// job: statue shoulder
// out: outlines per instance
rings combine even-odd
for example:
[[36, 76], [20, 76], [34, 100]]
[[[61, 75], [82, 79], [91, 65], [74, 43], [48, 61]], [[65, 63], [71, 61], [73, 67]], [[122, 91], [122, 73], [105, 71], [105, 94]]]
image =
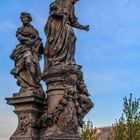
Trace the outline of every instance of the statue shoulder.
[[22, 33], [24, 31], [24, 27], [19, 27], [16, 32], [16, 35]]

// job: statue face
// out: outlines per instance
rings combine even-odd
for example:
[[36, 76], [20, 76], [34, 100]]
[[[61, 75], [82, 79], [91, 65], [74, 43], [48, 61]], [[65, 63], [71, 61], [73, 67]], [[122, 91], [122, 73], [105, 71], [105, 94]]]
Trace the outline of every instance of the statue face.
[[28, 24], [29, 22], [29, 18], [26, 16], [22, 16], [21, 20], [23, 23], [24, 24]]

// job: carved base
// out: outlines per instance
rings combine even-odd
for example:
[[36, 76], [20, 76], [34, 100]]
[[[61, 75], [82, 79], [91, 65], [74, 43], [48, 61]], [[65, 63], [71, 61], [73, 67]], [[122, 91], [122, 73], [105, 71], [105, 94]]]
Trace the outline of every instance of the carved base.
[[53, 137], [45, 138], [42, 139], [42, 137], [40, 140], [84, 140], [80, 137], [75, 137], [71, 136], [67, 137], [66, 136], [62, 137], [64, 136], [60, 137], [61, 136], [57, 137]]
[[16, 130], [12, 136], [11, 135], [10, 140], [39, 140], [39, 130], [36, 123], [39, 118], [43, 112], [44, 103], [44, 99], [36, 94], [34, 94], [34, 95], [26, 97], [27, 96], [15, 96], [11, 98], [6, 98], [7, 102], [9, 105], [13, 105], [15, 108], [15, 112], [18, 118], [18, 126]]
[[63, 65], [61, 66], [52, 66], [45, 70], [42, 76], [43, 80], [46, 82], [47, 86], [47, 101], [48, 105], [47, 108], [46, 113], [42, 118], [42, 123], [44, 127], [46, 126], [45, 130], [42, 132], [40, 140], [81, 140], [83, 139], [79, 136], [78, 129], [80, 121], [84, 114], [82, 109], [80, 105], [84, 105], [80, 102], [79, 103], [80, 94], [83, 94], [79, 91], [78, 91], [81, 85], [79, 84], [82, 80], [83, 83], [83, 75], [79, 65]]
[[10, 140], [83, 140], [79, 135], [78, 131], [78, 127], [81, 126], [83, 118], [86, 114], [93, 106], [91, 101], [88, 96], [88, 92], [85, 84], [84, 83], [82, 71], [80, 69], [81, 67], [77, 65], [67, 66], [56, 66], [48, 68], [42, 75], [43, 80], [47, 83], [47, 98], [45, 102], [45, 97], [37, 93], [28, 93], [16, 94], [11, 98], [6, 99], [8, 104], [15, 106], [15, 112], [18, 117], [18, 125], [17, 129], [13, 135], [11, 136]]
[[37, 138], [25, 137], [11, 137], [10, 140], [40, 140]]

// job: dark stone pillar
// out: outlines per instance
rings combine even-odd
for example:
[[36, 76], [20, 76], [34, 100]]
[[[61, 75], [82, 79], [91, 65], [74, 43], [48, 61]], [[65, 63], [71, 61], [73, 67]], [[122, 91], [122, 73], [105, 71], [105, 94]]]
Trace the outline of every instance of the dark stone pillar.
[[79, 126], [78, 121], [78, 106], [76, 107], [77, 103], [78, 105], [77, 98], [78, 98], [77, 83], [79, 81], [79, 77], [82, 77], [82, 73], [81, 73], [78, 65], [76, 66], [56, 66], [48, 68], [43, 74], [43, 78], [47, 85], [47, 109], [45, 110], [45, 114], [41, 117], [43, 130], [41, 135], [40, 140], [81, 140], [83, 139], [79, 136], [78, 129]]

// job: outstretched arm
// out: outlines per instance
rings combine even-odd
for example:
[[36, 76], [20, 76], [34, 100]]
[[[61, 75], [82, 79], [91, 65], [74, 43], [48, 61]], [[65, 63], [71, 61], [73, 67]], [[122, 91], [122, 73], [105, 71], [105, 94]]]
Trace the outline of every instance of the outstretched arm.
[[78, 22], [78, 21], [74, 23], [73, 22], [72, 27], [77, 28], [82, 30], [89, 31], [89, 25], [84, 26], [82, 25]]
[[71, 17], [70, 15], [71, 19], [71, 26], [75, 28], [81, 29], [82, 30], [89, 31], [89, 25], [83, 26], [85, 25], [81, 25], [78, 21], [78, 19], [75, 15], [75, 12], [74, 5], [72, 6]]

